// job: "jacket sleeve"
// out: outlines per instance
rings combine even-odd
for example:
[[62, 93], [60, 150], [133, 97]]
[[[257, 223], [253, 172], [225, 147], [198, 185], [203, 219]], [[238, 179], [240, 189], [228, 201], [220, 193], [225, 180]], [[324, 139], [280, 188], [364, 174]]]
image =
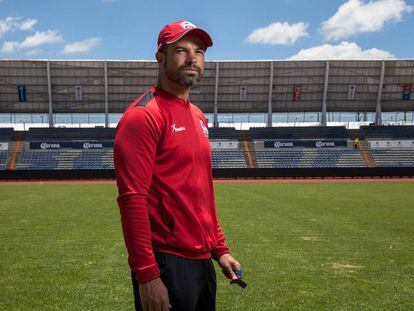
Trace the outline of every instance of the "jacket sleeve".
[[216, 246], [212, 249], [211, 254], [212, 258], [216, 260], [218, 260], [219, 257], [230, 252], [228, 247], [225, 241], [224, 233], [222, 231], [219, 224], [218, 223], [217, 230], [217, 242]]
[[156, 151], [161, 135], [161, 127], [146, 107], [135, 107], [126, 111], [118, 126], [114, 146], [114, 162], [119, 196], [117, 200], [120, 210], [123, 234], [128, 254], [128, 260], [131, 270], [135, 272], [136, 279], [140, 283], [144, 283], [159, 277], [160, 273], [153, 253], [151, 241], [151, 232], [147, 202]]
[[[218, 219], [217, 220], [217, 242], [215, 247], [211, 250], [211, 254], [212, 258], [216, 260], [221, 256], [230, 252], [228, 247], [225, 241], [225, 237], [224, 234], [221, 229]], [[203, 121], [206, 127], [208, 127], [208, 123], [207, 120], [204, 115], [200, 111]], [[212, 195], [214, 196], [214, 191], [212, 191]], [[217, 218], [217, 214], [216, 212], [216, 216]]]

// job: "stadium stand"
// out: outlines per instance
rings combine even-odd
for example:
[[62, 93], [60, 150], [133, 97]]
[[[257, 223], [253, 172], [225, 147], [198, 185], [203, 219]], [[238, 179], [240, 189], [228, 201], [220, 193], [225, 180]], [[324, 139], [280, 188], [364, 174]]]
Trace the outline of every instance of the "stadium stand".
[[221, 139], [226, 140], [237, 140], [239, 136], [235, 128], [210, 128], [208, 129], [209, 133], [209, 139], [212, 140], [217, 140]]
[[[365, 167], [361, 151], [348, 148], [346, 141], [349, 135], [345, 127], [338, 126], [336, 127], [287, 127], [265, 128], [252, 128], [250, 131], [250, 137], [254, 141], [256, 161], [259, 168], [298, 168], [311, 167], [315, 168], [324, 167]], [[332, 147], [326, 148], [322, 148], [324, 143], [328, 143]]]
[[[237, 131], [233, 128], [210, 128], [209, 133], [212, 146], [212, 168], [245, 168], [249, 167], [266, 168], [338, 168], [375, 166], [382, 167], [414, 167], [414, 148], [370, 148], [369, 143], [360, 149], [350, 148], [351, 144], [345, 144], [349, 135], [345, 127], [278, 127], [274, 128], [253, 128], [249, 131]], [[18, 154], [14, 168], [16, 170], [110, 170], [114, 168], [113, 159], [113, 149], [104, 144], [102, 149], [86, 149], [82, 144], [87, 141], [113, 143], [115, 128], [56, 128], [52, 129], [38, 128], [31, 128], [27, 136], [26, 148], [22, 149]], [[404, 139], [414, 137], [414, 127], [378, 127], [368, 126], [361, 129], [361, 133], [373, 139]], [[42, 141], [62, 143], [60, 149], [38, 149]], [[7, 169], [7, 151], [0, 151], [0, 169]], [[1, 130], [4, 140], [10, 139], [13, 129]], [[294, 146], [290, 147], [282, 146], [274, 146], [274, 142], [293, 142]], [[319, 145], [314, 142], [335, 142], [334, 146], [328, 147]], [[372, 164], [367, 163], [366, 157], [371, 159]], [[254, 141], [246, 141], [249, 137]]]
[[[16, 163], [14, 169], [17, 170], [52, 170], [57, 169], [58, 165], [58, 158], [61, 152], [62, 151], [48, 150], [31, 150], [27, 151], [24, 151]], [[69, 168], [71, 166], [66, 166]]]
[[250, 138], [253, 140], [278, 139], [346, 139], [348, 136], [348, 134], [345, 127], [341, 126], [323, 127], [319, 127], [313, 126], [311, 127], [273, 127], [251, 128], [249, 132], [250, 132]]
[[239, 150], [213, 150], [212, 153], [212, 164], [213, 168], [247, 168], [247, 166], [243, 151]]
[[[113, 161], [113, 147], [106, 147], [105, 143], [113, 144], [115, 133], [115, 128], [109, 128], [30, 128], [27, 137], [28, 148], [21, 151], [14, 166], [14, 170], [106, 170], [114, 168]], [[56, 144], [62, 145], [57, 149], [41, 149], [45, 147], [41, 145], [51, 145]], [[91, 148], [89, 146], [97, 143], [103, 143], [102, 149], [96, 149]]]
[[5, 170], [7, 168], [7, 164], [8, 152], [6, 151], [0, 151], [0, 170]]
[[412, 142], [414, 138], [414, 126], [362, 126], [360, 130], [361, 133], [365, 138], [368, 143], [372, 143], [370, 152], [376, 167], [414, 167], [414, 148], [412, 148]]
[[360, 131], [363, 137], [368, 140], [377, 139], [387, 139], [391, 140], [396, 139], [414, 139], [414, 126], [361, 126]]
[[14, 130], [13, 128], [0, 128], [0, 156], [0, 170], [4, 170], [7, 169], [8, 153], [9, 144], [12, 138], [12, 137]]
[[105, 149], [97, 150], [84, 150], [74, 159], [73, 164], [73, 169], [114, 169], [113, 158], [113, 150], [108, 148]]
[[376, 149], [371, 151], [372, 156], [377, 167], [414, 167], [414, 149], [408, 149], [402, 148], [404, 149]]
[[212, 145], [212, 168], [247, 168], [247, 166], [244, 154], [242, 150], [239, 150], [239, 142], [240, 136], [238, 132], [233, 128], [229, 127], [229, 128], [223, 127], [225, 128], [209, 128], [209, 139]]
[[[103, 148], [105, 149], [93, 150], [73, 150], [69, 149], [57, 150], [30, 150], [22, 152], [21, 156], [15, 166], [15, 170], [46, 170], [69, 169], [114, 169], [113, 158], [113, 150], [109, 148]], [[247, 167], [242, 150], [214, 150], [212, 153], [212, 163], [214, 168], [245, 168]], [[7, 157], [7, 152], [5, 156]]]
[[331, 149], [333, 148], [325, 149], [308, 148], [306, 149], [296, 149], [293, 148], [289, 149], [267, 150], [256, 150], [256, 157], [258, 168], [297, 168], [312, 167], [316, 168], [321, 167], [363, 167], [365, 166], [361, 156], [361, 152], [357, 150], [343, 148]]
[[28, 141], [61, 140], [114, 140], [116, 128], [50, 128], [30, 128], [28, 135]]
[[74, 149], [50, 150], [29, 150], [23, 152], [15, 165], [15, 170], [48, 170], [71, 169], [113, 169], [113, 153], [112, 149], [106, 148], [107, 149], [91, 150], [78, 150]]
[[11, 140], [13, 133], [14, 129], [12, 128], [0, 128], [0, 142], [7, 142], [11, 141]]

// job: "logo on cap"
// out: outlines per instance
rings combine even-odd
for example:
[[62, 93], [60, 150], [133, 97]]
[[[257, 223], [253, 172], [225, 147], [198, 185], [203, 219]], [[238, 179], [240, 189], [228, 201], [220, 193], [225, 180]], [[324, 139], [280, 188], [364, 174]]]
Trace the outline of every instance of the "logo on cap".
[[206, 48], [212, 46], [212, 42], [211, 38], [207, 32], [199, 28], [194, 24], [186, 20], [181, 20], [164, 26], [161, 30], [158, 37], [158, 51], [160, 51], [165, 45], [173, 43], [181, 39], [186, 34], [194, 31], [194, 35], [199, 37], [203, 42]]
[[195, 25], [192, 23], [188, 21], [184, 21], [180, 24], [183, 29], [190, 29], [197, 28], [196, 25]]

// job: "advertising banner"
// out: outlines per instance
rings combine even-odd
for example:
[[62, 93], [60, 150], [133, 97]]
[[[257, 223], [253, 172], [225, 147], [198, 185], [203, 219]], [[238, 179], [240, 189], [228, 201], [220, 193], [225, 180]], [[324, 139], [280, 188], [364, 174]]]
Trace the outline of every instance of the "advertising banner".
[[295, 101], [299, 101], [301, 96], [301, 86], [299, 85], [294, 85], [293, 88], [293, 93], [292, 100]]
[[349, 85], [348, 92], [348, 100], [354, 100], [355, 98], [356, 89], [356, 85]]
[[370, 140], [372, 141], [369, 141], [371, 149], [388, 148], [414, 148], [414, 140]]
[[96, 149], [109, 148], [113, 148], [114, 145], [114, 141], [99, 141], [101, 142], [93, 141], [72, 142], [70, 141], [43, 141], [41, 142], [30, 142], [30, 149], [44, 149], [42, 150], [51, 149], [64, 149], [62, 148], [71, 149]]
[[245, 99], [246, 101], [247, 95], [247, 86], [240, 86], [240, 100], [244, 101]]
[[30, 149], [54, 149], [69, 148], [71, 147], [67, 145], [72, 143], [62, 142], [30, 142]]
[[326, 148], [343, 147], [347, 147], [347, 141], [345, 140], [290, 140], [274, 140], [270, 141], [264, 141], [264, 148], [292, 148], [296, 147], [317, 148]]
[[96, 149], [109, 148], [113, 148], [114, 146], [114, 141], [108, 141], [92, 142], [89, 141], [85, 142], [74, 142], [74, 147], [72, 148], [79, 149]]
[[26, 89], [25, 85], [18, 85], [18, 96], [19, 102], [26, 102], [27, 100], [26, 93]]
[[0, 142], [0, 150], [8, 150], [8, 143], [6, 142]]
[[238, 149], [239, 147], [239, 142], [237, 141], [210, 141], [210, 145], [212, 149]]
[[83, 99], [82, 86], [78, 86], [80, 85], [76, 86], [75, 87], [75, 100], [78, 101], [82, 101]]
[[201, 94], [200, 89], [196, 88], [197, 87], [192, 87], [190, 90], [190, 94]]
[[402, 88], [403, 90], [402, 95], [402, 99], [405, 100], [410, 100], [411, 93], [412, 87], [412, 85], [403, 85]]

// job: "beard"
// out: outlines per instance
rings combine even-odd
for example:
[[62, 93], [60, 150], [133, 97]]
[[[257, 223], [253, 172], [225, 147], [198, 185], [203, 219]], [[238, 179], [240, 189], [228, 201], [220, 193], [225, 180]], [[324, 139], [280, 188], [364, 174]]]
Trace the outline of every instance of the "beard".
[[[170, 80], [175, 82], [181, 85], [189, 87], [195, 86], [201, 79], [203, 74], [201, 68], [195, 65], [183, 65], [181, 66], [175, 71], [169, 69], [166, 61], [164, 66], [166, 75]], [[187, 69], [191, 69], [197, 71], [194, 73], [190, 74], [186, 72], [183, 71]]]

